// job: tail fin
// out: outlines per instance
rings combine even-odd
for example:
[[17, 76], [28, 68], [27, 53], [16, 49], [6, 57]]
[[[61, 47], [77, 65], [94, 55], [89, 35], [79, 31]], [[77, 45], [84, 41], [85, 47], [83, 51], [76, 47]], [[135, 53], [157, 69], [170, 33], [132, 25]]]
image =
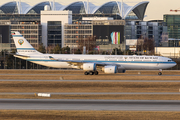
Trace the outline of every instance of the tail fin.
[[14, 40], [14, 41], [18, 54], [22, 55], [35, 54], [43, 54], [34, 49], [30, 43], [18, 32], [16, 31], [12, 31], [11, 33]]

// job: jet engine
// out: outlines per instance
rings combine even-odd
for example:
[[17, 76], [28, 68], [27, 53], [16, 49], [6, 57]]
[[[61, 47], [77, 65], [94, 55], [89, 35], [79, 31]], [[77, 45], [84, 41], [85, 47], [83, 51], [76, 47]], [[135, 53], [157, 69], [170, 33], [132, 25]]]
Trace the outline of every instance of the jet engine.
[[96, 64], [94, 63], [85, 63], [80, 67], [85, 71], [95, 71], [96, 69]]
[[102, 69], [103, 72], [104, 70], [104, 73], [111, 73], [109, 74], [114, 73], [125, 73], [125, 69], [122, 69], [122, 67], [116, 66], [104, 66]]

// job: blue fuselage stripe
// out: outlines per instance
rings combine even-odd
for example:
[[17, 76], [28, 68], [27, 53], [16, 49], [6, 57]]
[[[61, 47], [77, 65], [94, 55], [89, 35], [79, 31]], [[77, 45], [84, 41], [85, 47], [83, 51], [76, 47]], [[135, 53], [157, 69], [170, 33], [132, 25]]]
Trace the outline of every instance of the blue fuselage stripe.
[[17, 50], [36, 50], [33, 48], [17, 48]]
[[21, 35], [11, 35], [14, 37], [24, 37]]
[[[155, 62], [151, 61], [153, 62], [148, 61], [150, 62], [144, 61], [80, 61], [83, 63], [84, 62], [85, 63], [89, 62], [90, 63], [144, 63], [148, 64], [146, 63], [157, 64], [161, 64], [159, 63], [163, 64], [161, 63], [166, 64], [175, 64], [175, 62]], [[44, 62], [42, 61], [49, 62], [62, 62], [64, 61], [50, 60], [36, 59], [27, 59], [25, 60], [32, 61], [41, 61]]]

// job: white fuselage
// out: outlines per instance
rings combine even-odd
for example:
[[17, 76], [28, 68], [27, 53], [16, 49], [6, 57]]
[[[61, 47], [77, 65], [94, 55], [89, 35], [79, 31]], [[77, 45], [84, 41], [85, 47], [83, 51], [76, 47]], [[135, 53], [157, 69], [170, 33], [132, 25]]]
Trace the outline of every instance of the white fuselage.
[[[68, 64], [70, 63], [57, 61], [57, 59], [60, 60], [65, 60], [82, 61], [82, 63], [87, 63], [85, 62], [92, 63], [99, 63], [116, 64], [122, 65], [124, 69], [129, 70], [140, 70], [138, 69], [147, 70], [152, 70], [165, 69], [170, 68], [176, 65], [176, 63], [170, 59], [165, 57], [157, 56], [145, 56], [127, 55], [83, 55], [65, 54], [43, 54], [37, 55], [33, 54], [28, 56], [31, 56], [26, 58], [25, 57], [21, 57], [17, 56], [18, 57], [27, 60], [31, 62], [49, 67], [60, 68], [79, 68], [76, 66]], [[49, 58], [50, 56], [54, 58], [56, 60], [53, 60]]]

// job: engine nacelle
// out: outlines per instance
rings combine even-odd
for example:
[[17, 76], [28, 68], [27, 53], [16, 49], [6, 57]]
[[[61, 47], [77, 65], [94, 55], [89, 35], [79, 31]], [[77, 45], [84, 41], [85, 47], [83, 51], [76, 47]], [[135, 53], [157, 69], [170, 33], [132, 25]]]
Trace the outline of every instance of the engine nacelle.
[[125, 73], [127, 71], [124, 69], [119, 69], [118, 68], [117, 73]]
[[104, 73], [117, 73], [117, 66], [104, 66], [102, 69], [103, 72], [104, 70]]
[[95, 71], [96, 69], [96, 64], [94, 63], [85, 63], [80, 67], [85, 71]]
[[125, 73], [126, 70], [124, 68], [123, 70], [121, 66], [104, 66], [102, 69], [103, 72], [104, 70], [104, 73]]

